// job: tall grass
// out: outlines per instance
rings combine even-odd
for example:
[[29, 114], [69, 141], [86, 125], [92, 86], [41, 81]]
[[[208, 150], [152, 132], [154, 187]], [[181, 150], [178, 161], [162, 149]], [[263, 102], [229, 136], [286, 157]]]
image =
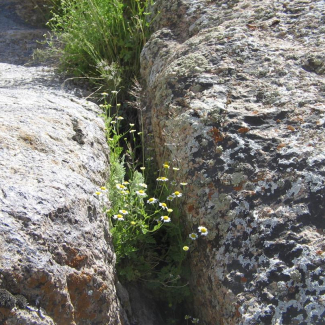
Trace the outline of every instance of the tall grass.
[[56, 42], [49, 42], [60, 54], [60, 69], [75, 77], [87, 77], [99, 92], [108, 91], [119, 89], [124, 94], [131, 83], [131, 79], [139, 74], [139, 63], [140, 53], [149, 35], [150, 16], [149, 9], [152, 0], [61, 0], [57, 11], [48, 23], [54, 34]]

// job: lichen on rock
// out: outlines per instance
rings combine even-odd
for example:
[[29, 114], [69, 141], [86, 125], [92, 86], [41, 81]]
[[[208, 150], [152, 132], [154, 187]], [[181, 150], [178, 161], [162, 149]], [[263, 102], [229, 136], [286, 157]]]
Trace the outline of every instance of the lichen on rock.
[[196, 252], [191, 255], [192, 286], [195, 310], [204, 324], [321, 324], [325, 316], [325, 297], [324, 276], [325, 254], [324, 239], [325, 219], [324, 128], [325, 104], [323, 75], [324, 65], [323, 19], [325, 11], [324, 1], [244, 1], [156, 1], [156, 9], [161, 12], [154, 24], [155, 31], [142, 53], [142, 75], [144, 79], [145, 93], [143, 104], [146, 132], [153, 134], [158, 162], [172, 161], [180, 167], [181, 177], [189, 183], [189, 194], [184, 203], [184, 221], [186, 231], [204, 223], [209, 229], [208, 237], [198, 243]]

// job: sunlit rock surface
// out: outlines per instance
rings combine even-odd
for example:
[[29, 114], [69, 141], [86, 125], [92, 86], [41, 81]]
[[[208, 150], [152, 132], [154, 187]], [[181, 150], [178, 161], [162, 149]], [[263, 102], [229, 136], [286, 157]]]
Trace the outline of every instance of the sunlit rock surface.
[[143, 103], [147, 134], [152, 133], [150, 141], [160, 165], [166, 160], [180, 168], [180, 178], [189, 183], [187, 194], [184, 198], [185, 234], [197, 230], [197, 226], [204, 225], [210, 230], [207, 238], [201, 238], [193, 243], [195, 250], [189, 255], [192, 271], [191, 287], [194, 293], [194, 306], [201, 323], [209, 325], [224, 324], [325, 324], [325, 246], [324, 242], [325, 222], [325, 78], [325, 2], [320, 0], [288, 1], [214, 1], [160, 0], [154, 9], [161, 12], [154, 23], [155, 32], [142, 52], [142, 74], [145, 93]]
[[[5, 42], [0, 42], [0, 324], [22, 325], [27, 324], [50, 325], [95, 324], [128, 324], [124, 319], [124, 314], [116, 294], [115, 283], [115, 260], [108, 223], [99, 200], [94, 194], [100, 186], [104, 186], [108, 171], [108, 148], [106, 143], [104, 126], [98, 107], [64, 90], [64, 84], [57, 79], [51, 69], [46, 67], [28, 67], [8, 63], [25, 63], [29, 52], [24, 52], [24, 43], [19, 41], [16, 48], [8, 49], [9, 34], [24, 32], [26, 27], [12, 12], [11, 2], [0, 1], [0, 7], [7, 9], [0, 12], [1, 35], [7, 37]], [[16, 51], [21, 46], [22, 51]]]

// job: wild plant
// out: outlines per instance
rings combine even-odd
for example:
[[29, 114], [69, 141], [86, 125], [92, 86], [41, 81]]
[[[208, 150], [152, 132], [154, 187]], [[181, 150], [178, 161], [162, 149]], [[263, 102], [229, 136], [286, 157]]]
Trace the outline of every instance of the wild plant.
[[[159, 300], [163, 296], [167, 305], [176, 306], [190, 295], [188, 280], [187, 256], [195, 247], [196, 238], [205, 236], [209, 233], [206, 227], [200, 226], [197, 231], [188, 234], [184, 233], [184, 229], [181, 217], [182, 211], [181, 207], [182, 201], [187, 196], [187, 183], [180, 181], [179, 172], [179, 167], [166, 162], [161, 166], [156, 174], [152, 173], [152, 160], [138, 157], [136, 153], [137, 149], [144, 146], [141, 142], [142, 134], [136, 131], [134, 124], [122, 125], [127, 122], [119, 114], [119, 104], [116, 98], [116, 92], [109, 95], [104, 92], [105, 101], [103, 105], [107, 134], [107, 139], [110, 149], [110, 176], [106, 186], [100, 189], [95, 193], [100, 197], [109, 197], [103, 201], [105, 211], [110, 220], [114, 246], [116, 251], [118, 276], [122, 282], [135, 281], [141, 281], [155, 293], [159, 293]], [[116, 110], [112, 113], [114, 106]]]
[[65, 72], [77, 78], [88, 78], [99, 93], [105, 90], [115, 90], [119, 88], [122, 93], [127, 90], [133, 77], [139, 75], [140, 53], [150, 34], [149, 29], [150, 23], [153, 19], [149, 10], [153, 0], [60, 0], [57, 9], [53, 11], [53, 17], [47, 22], [53, 33], [48, 39], [49, 44], [56, 54], [60, 51], [60, 70]]

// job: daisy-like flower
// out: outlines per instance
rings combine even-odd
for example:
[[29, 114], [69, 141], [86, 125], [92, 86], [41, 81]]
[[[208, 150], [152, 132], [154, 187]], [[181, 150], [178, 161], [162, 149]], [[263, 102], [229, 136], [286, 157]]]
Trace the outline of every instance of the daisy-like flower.
[[109, 123], [113, 124], [116, 124], [116, 121], [112, 121]]
[[194, 324], [198, 324], [199, 323], [199, 319], [197, 318], [193, 318], [191, 322]]
[[177, 197], [181, 197], [182, 195], [182, 193], [178, 191], [175, 191], [172, 195], [172, 196]]
[[155, 180], [164, 182], [168, 181], [168, 178], [167, 177], [159, 177]]
[[140, 167], [140, 170], [145, 170], [145, 167]]
[[178, 171], [180, 170], [180, 168], [174, 167], [173, 166], [173, 170]]
[[191, 318], [191, 316], [189, 315], [185, 315], [185, 320], [187, 320]]
[[159, 203], [159, 205], [162, 209], [167, 210], [167, 206], [166, 203]]
[[119, 91], [111, 91], [111, 93], [116, 95], [118, 92]]
[[166, 161], [163, 165], [163, 168], [169, 169], [170, 167], [168, 163]]
[[136, 124], [133, 123], [129, 123], [129, 126], [132, 127]]
[[179, 184], [182, 186], [187, 186], [189, 184], [187, 183], [183, 182]]
[[198, 235], [194, 233], [190, 233], [192, 234], [189, 234], [189, 238], [193, 240], [196, 240], [198, 237]]
[[116, 119], [118, 120], [122, 120], [125, 119], [121, 116], [117, 116]]
[[132, 224], [130, 225], [136, 225], [136, 222], [134, 221], [129, 222]]
[[183, 250], [185, 251], [188, 251], [189, 249], [189, 247], [187, 246], [183, 246]]
[[100, 188], [103, 192], [106, 192], [107, 190], [107, 188], [103, 186]]
[[146, 196], [147, 195], [144, 190], [139, 190], [135, 192], [137, 193], [136, 194], [140, 196]]
[[123, 185], [128, 185], [131, 184], [127, 181], [123, 181]]
[[147, 184], [144, 183], [140, 183], [139, 185], [140, 187], [147, 188]]
[[97, 196], [101, 196], [102, 194], [102, 192], [98, 191], [97, 190], [94, 194]]
[[121, 193], [120, 194], [124, 195], [128, 195], [130, 192], [127, 190], [123, 190], [119, 192]]
[[116, 106], [119, 107], [122, 105], [119, 103], [117, 103]]
[[207, 228], [203, 226], [199, 226], [198, 229], [198, 231], [202, 234], [200, 235], [205, 236], [209, 233], [208, 232]]
[[171, 184], [171, 185], [175, 185], [173, 186], [177, 185], [177, 182], [176, 181], [172, 181]]
[[147, 201], [147, 203], [152, 204], [156, 203], [159, 201], [155, 198], [149, 198]]
[[167, 198], [168, 201], [172, 201], [174, 198], [174, 196], [173, 195], [169, 195]]
[[124, 190], [126, 187], [124, 185], [120, 184], [116, 184], [116, 188], [120, 190]]
[[108, 96], [108, 93], [106, 92], [101, 93], [102, 96]]
[[120, 212], [118, 213], [124, 214], [122, 215], [127, 215], [128, 213], [128, 211], [123, 209], [122, 209], [118, 211]]
[[173, 209], [169, 209], [171, 208], [167, 209], [168, 214], [169, 213], [173, 212]]
[[133, 129], [128, 132], [133, 133], [137, 131]]
[[115, 220], [124, 221], [124, 216], [121, 214], [116, 214], [118, 215], [114, 215], [113, 217]]
[[163, 222], [167, 223], [171, 221], [171, 219], [167, 216], [162, 216], [161, 219]]

